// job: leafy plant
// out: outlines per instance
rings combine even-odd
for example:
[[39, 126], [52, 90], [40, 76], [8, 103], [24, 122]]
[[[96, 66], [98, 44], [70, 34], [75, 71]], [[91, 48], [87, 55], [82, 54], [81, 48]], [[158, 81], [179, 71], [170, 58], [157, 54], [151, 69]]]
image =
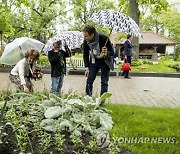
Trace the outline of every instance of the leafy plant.
[[[111, 96], [111, 94], [107, 93], [105, 93], [100, 97], [93, 100], [93, 98], [88, 96], [80, 97], [70, 94], [66, 99], [62, 99], [57, 96], [52, 94], [50, 97], [49, 101], [42, 102], [40, 105], [44, 107], [45, 110], [44, 115], [46, 119], [41, 120], [41, 127], [47, 131], [53, 132], [60, 131], [58, 130], [63, 131], [65, 130], [71, 132], [75, 135], [77, 136], [81, 136], [81, 132], [84, 131], [88, 133], [95, 133], [107, 131], [111, 129], [113, 124], [112, 119], [109, 115], [108, 113], [109, 111], [102, 108], [101, 105], [103, 105], [105, 99]], [[52, 103], [56, 101], [56, 104]]]
[[65, 138], [65, 135], [61, 135], [60, 132], [58, 133], [56, 133], [54, 137], [56, 146], [57, 146], [59, 152], [63, 152], [64, 150], [63, 149], [65, 140], [64, 136]]
[[[5, 121], [10, 121], [14, 127], [18, 128], [23, 125], [26, 126], [22, 129], [18, 129], [16, 132], [17, 140], [17, 148], [19, 152], [27, 152], [31, 151], [31, 153], [43, 153], [49, 150], [53, 152], [62, 152], [67, 149], [68, 141], [69, 140], [73, 147], [69, 151], [75, 151], [81, 153], [86, 153], [90, 151], [97, 151], [98, 145], [97, 146], [95, 137], [92, 142], [88, 142], [93, 138], [89, 137], [99, 135], [97, 134], [107, 132], [112, 129], [113, 123], [111, 116], [109, 115], [110, 111], [104, 108], [105, 100], [111, 96], [111, 93], [106, 93], [101, 96], [97, 98], [93, 98], [89, 96], [80, 96], [76, 94], [72, 93], [67, 96], [63, 98], [55, 94], [45, 95], [41, 93], [28, 94], [24, 93], [9, 93], [8, 96], [9, 98], [7, 106], [8, 106], [8, 110], [5, 117]], [[84, 145], [84, 141], [86, 134], [88, 137], [86, 142]], [[95, 148], [91, 150], [88, 146]], [[34, 143], [33, 141], [37, 141]], [[56, 146], [56, 148], [52, 147]]]
[[[9, 139], [17, 132], [20, 127], [21, 129], [21, 126], [17, 128], [16, 128], [11, 124], [13, 123], [7, 122], [8, 123], [3, 123], [4, 115], [5, 117], [5, 112], [7, 104], [8, 101], [6, 99], [5, 102], [2, 108], [1, 107], [0, 120], [0, 151], [3, 150], [4, 146], [5, 148], [5, 144], [7, 144]], [[7, 131], [4, 129], [9, 128]]]

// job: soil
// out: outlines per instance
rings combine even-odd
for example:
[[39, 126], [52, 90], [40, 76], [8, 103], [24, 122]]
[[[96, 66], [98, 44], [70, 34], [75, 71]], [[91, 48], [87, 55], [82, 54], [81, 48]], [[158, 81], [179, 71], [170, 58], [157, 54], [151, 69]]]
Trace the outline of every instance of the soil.
[[[39, 138], [37, 137], [32, 140], [31, 140], [32, 136], [33, 135], [29, 134], [29, 137], [31, 141], [32, 145], [34, 154], [48, 154], [51, 152], [53, 154], [74, 154], [78, 151], [82, 151], [84, 147], [85, 149], [86, 147], [86, 152], [89, 154], [109, 154], [108, 148], [107, 147], [99, 149], [98, 151], [93, 151], [85, 146], [88, 145], [90, 139], [90, 135], [86, 133], [82, 133], [82, 138], [84, 145], [83, 147], [75, 147], [73, 143], [70, 139], [70, 133], [68, 132], [63, 132], [64, 136], [65, 134], [65, 139], [64, 148], [62, 152], [59, 152], [56, 146], [52, 144], [48, 147], [47, 152], [44, 152], [42, 153], [40, 150]], [[18, 149], [16, 142], [17, 143], [16, 137], [13, 135], [8, 141], [8, 142], [5, 146], [0, 148], [0, 154], [19, 154], [20, 152]], [[121, 147], [120, 149], [119, 147], [119, 152], [116, 154], [131, 154], [131, 152], [127, 149], [123, 147]], [[33, 154], [31, 150], [30, 145], [29, 148], [28, 152]], [[52, 135], [53, 137], [53, 134]]]

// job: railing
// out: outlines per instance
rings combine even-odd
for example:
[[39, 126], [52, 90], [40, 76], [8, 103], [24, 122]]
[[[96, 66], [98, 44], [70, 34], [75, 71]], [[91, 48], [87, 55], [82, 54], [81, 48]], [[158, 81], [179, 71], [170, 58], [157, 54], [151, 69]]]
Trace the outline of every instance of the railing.
[[72, 68], [72, 67], [79, 68], [84, 68], [85, 67], [84, 64], [83, 58], [73, 58], [69, 59], [71, 58], [66, 58], [67, 67]]
[[[85, 68], [83, 58], [71, 58], [71, 61], [70, 58], [66, 58], [67, 67], [70, 68], [79, 68], [80, 69]], [[119, 73], [119, 71], [117, 66], [119, 65], [115, 64], [114, 64], [114, 70], [115, 68], [114, 72], [115, 70], [117, 77]], [[116, 61], [118, 61], [118, 58], [116, 58]]]

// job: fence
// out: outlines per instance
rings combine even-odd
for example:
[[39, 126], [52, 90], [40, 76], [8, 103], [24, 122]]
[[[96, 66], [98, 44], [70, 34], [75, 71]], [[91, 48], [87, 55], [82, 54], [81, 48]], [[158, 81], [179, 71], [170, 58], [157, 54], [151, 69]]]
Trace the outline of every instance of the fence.
[[[74, 65], [74, 68], [79, 69], [77, 68], [81, 69], [85, 68], [83, 58], [71, 58], [71, 60], [70, 62], [70, 58], [66, 58], [67, 67], [69, 68], [73, 68]], [[114, 63], [114, 67], [116, 74], [116, 76], [118, 76], [119, 72], [117, 63]], [[118, 61], [118, 58], [115, 60]]]
[[83, 58], [71, 58], [71, 60], [70, 62], [70, 58], [66, 58], [67, 67], [72, 68], [74, 66], [76, 68], [84, 68], [85, 67], [84, 64]]

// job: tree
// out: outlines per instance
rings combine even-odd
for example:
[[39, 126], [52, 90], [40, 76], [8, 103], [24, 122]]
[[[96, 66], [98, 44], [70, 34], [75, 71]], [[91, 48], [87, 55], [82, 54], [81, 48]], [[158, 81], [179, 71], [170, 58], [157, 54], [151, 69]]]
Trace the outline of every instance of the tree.
[[41, 0], [17, 0], [19, 1], [11, 0], [3, 0], [3, 1], [2, 5], [1, 3], [0, 6], [1, 10], [0, 19], [5, 22], [0, 22], [4, 25], [0, 26], [3, 27], [4, 35], [8, 41], [12, 41], [15, 38], [25, 36], [37, 39], [43, 42], [45, 42], [56, 33], [56, 24], [58, 19], [58, 22], [63, 22], [67, 13], [65, 0], [45, 0], [47, 1]]
[[30, 2], [29, 0], [29, 5], [27, 8], [23, 9], [21, 8], [15, 16], [19, 18], [14, 18], [13, 23], [16, 29], [16, 35], [21, 36], [24, 34], [27, 36], [32, 37], [43, 42], [46, 42], [49, 37], [52, 37], [56, 32], [56, 26], [55, 28], [57, 18], [60, 16], [61, 16], [62, 20], [65, 15], [66, 11], [64, 11], [66, 7], [64, 2], [61, 0], [62, 1], [56, 0], [45, 0], [47, 1], [41, 0], [31, 0]]
[[175, 10], [169, 10], [167, 11], [162, 13], [160, 17], [160, 23], [164, 25], [169, 32], [169, 37], [178, 42], [180, 42], [180, 12], [179, 12]]
[[[100, 10], [107, 9], [115, 9], [114, 3], [112, 1], [106, 0], [105, 1], [99, 0], [73, 0], [71, 4], [73, 5], [74, 23], [75, 26], [72, 27], [72, 29], [77, 29], [81, 31], [83, 26], [87, 24], [93, 24], [91, 23], [93, 22], [89, 21], [89, 17], [94, 13]], [[96, 25], [96, 27], [99, 31], [100, 32], [104, 32], [102, 33], [108, 34], [109, 30], [108, 29], [103, 27], [99, 25]]]
[[[128, 6], [127, 5], [128, 1], [129, 3], [129, 9], [130, 17], [132, 17], [138, 25], [142, 25], [140, 23], [140, 18], [143, 18], [144, 16], [142, 7], [147, 12], [148, 9], [149, 13], [148, 11], [149, 14], [156, 12], [158, 14], [160, 11], [165, 10], [169, 7], [168, 6], [167, 0], [158, 0], [160, 1], [154, 0], [131, 0], [127, 1], [123, 4], [122, 3], [122, 1], [125, 1], [123, 0], [119, 0], [119, 4]], [[139, 56], [139, 42], [138, 38], [133, 38], [133, 43], [132, 41], [136, 54], [136, 56], [134, 58], [137, 60]], [[141, 7], [141, 11], [140, 9]]]
[[[130, 8], [130, 16], [133, 20], [134, 18], [134, 20], [137, 24], [138, 25], [139, 25], [139, 21], [140, 13], [138, 4], [136, 0], [129, 0]], [[134, 51], [135, 49], [136, 55], [135, 53], [134, 58], [136, 61], [139, 57], [139, 38], [137, 37], [135, 39], [134, 37], [132, 41], [133, 47]]]

